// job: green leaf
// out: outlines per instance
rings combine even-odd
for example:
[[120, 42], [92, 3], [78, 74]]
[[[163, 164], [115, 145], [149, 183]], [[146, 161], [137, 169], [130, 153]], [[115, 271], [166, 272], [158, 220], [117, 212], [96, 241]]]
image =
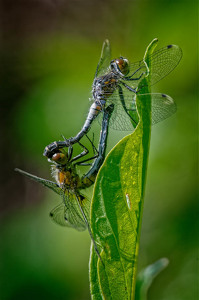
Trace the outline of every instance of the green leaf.
[[[137, 261], [142, 215], [145, 183], [150, 141], [151, 125], [151, 102], [149, 86], [150, 78], [150, 66], [148, 66], [149, 73], [140, 83], [144, 97], [138, 93], [136, 97], [137, 110], [139, 117], [139, 122], [134, 132], [121, 140], [112, 150], [107, 157], [97, 176], [91, 207], [91, 226], [94, 238], [101, 251], [101, 256], [103, 263], [97, 258], [95, 253], [92, 250], [90, 264], [90, 286], [92, 299], [134, 299], [135, 289], [135, 283], [137, 267]], [[157, 38], [148, 46], [144, 58], [147, 65], [147, 57], [152, 53], [157, 43]], [[97, 289], [99, 294], [97, 296]]]
[[90, 282], [92, 282], [92, 285], [90, 286], [92, 298], [94, 299], [101, 300], [103, 299], [101, 295], [101, 291], [99, 282], [98, 277], [98, 271], [96, 265], [97, 267], [98, 262], [98, 258], [97, 253], [96, 255], [92, 242], [91, 244], [90, 260], [89, 265], [89, 274]]
[[167, 267], [169, 262], [167, 258], [163, 258], [148, 266], [145, 269], [140, 272], [138, 276], [136, 281], [135, 300], [146, 300], [147, 298], [147, 292], [152, 283], [154, 279], [161, 271]]

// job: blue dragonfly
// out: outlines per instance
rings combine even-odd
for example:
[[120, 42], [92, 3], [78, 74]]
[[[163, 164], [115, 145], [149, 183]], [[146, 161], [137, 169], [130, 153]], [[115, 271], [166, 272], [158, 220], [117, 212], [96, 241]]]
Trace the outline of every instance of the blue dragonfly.
[[[111, 52], [109, 40], [105, 40], [103, 44], [101, 56], [96, 70], [92, 88], [92, 104], [90, 108], [84, 124], [82, 128], [76, 136], [66, 140], [54, 142], [47, 146], [44, 151], [44, 156], [51, 157], [56, 150], [78, 142], [89, 130], [93, 121], [94, 121], [109, 104], [114, 104], [114, 112], [111, 118], [109, 126], [114, 129], [119, 130], [133, 130], [136, 126], [138, 122], [138, 118], [136, 110], [136, 95], [140, 81], [148, 74], [148, 67], [143, 59], [137, 62], [131, 63], [126, 57], [121, 57], [111, 60]], [[149, 56], [149, 62], [151, 66], [150, 73], [150, 85], [152, 86], [169, 74], [178, 64], [182, 57], [182, 51], [180, 47], [176, 45], [169, 45], [156, 51]], [[151, 93], [152, 115], [152, 124], [157, 123], [167, 118], [176, 112], [176, 105], [173, 99], [168, 95], [160, 93]], [[142, 88], [138, 92], [142, 93]], [[142, 99], [144, 99], [144, 93]]]

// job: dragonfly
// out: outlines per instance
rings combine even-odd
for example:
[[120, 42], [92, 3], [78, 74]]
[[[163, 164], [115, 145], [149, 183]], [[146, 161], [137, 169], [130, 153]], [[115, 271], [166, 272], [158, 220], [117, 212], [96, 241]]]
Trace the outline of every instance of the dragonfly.
[[[99, 258], [101, 259], [98, 249], [93, 237], [90, 227], [90, 200], [81, 192], [84, 190], [94, 184], [99, 169], [104, 161], [108, 135], [109, 121], [112, 113], [114, 109], [114, 105], [110, 105], [103, 111], [102, 129], [101, 131], [98, 149], [96, 149], [92, 141], [88, 138], [94, 149], [94, 157], [84, 159], [80, 161], [78, 160], [88, 154], [88, 149], [79, 142], [79, 145], [84, 149], [81, 153], [74, 157], [73, 156], [73, 148], [72, 144], [68, 147], [67, 151], [63, 148], [57, 151], [49, 160], [52, 164], [51, 168], [52, 170], [52, 176], [55, 180], [55, 182], [41, 178], [17, 168], [15, 170], [25, 176], [37, 182], [38, 182], [52, 190], [57, 194], [61, 196], [62, 200], [61, 203], [50, 212], [50, 216], [53, 221], [61, 226], [70, 227], [80, 231], [88, 230], [96, 252]], [[76, 166], [81, 166], [90, 165], [89, 160], [94, 160], [89, 170], [85, 175], [81, 176], [77, 173]]]
[[[103, 44], [101, 56], [96, 70], [92, 88], [92, 104], [90, 108], [84, 124], [82, 128], [76, 136], [67, 140], [54, 142], [47, 146], [44, 151], [44, 156], [51, 157], [56, 150], [63, 147], [66, 147], [79, 141], [89, 130], [93, 121], [94, 121], [107, 106], [113, 103], [115, 107], [114, 112], [111, 118], [109, 126], [114, 129], [119, 130], [132, 130], [136, 127], [139, 120], [136, 111], [136, 95], [140, 81], [147, 75], [149, 71], [147, 65], [143, 59], [137, 62], [131, 63], [126, 57], [121, 57], [111, 60], [111, 52], [109, 40], [105, 40]], [[169, 45], [156, 51], [147, 58], [151, 67], [150, 70], [150, 85], [152, 86], [169, 74], [178, 64], [182, 57], [182, 51], [180, 47], [176, 45]], [[176, 112], [176, 105], [173, 99], [169, 95], [158, 93], [151, 93], [152, 117], [152, 124], [157, 123], [167, 118]], [[138, 94], [141, 94], [140, 89]], [[143, 95], [142, 98], [144, 102], [144, 98]]]

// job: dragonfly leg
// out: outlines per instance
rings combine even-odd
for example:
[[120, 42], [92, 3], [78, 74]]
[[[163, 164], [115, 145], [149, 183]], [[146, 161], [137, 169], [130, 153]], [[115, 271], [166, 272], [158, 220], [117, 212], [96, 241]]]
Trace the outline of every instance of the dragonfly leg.
[[70, 146], [68, 148], [68, 161], [71, 161], [72, 156], [73, 152], [73, 148], [74, 147]]
[[145, 73], [146, 72], [142, 72], [140, 76], [136, 78], [131, 78], [131, 76], [127, 78], [125, 78], [125, 80], [130, 81], [136, 80], [134, 81], [141, 79], [141, 78]]
[[79, 142], [77, 143], [84, 149], [81, 153], [76, 156], [72, 158], [70, 162], [73, 162], [86, 155], [89, 153], [89, 150], [83, 145]]
[[93, 134], [93, 138], [92, 141], [86, 133], [86, 136], [87, 138], [91, 144], [93, 149], [93, 153], [95, 154], [95, 153], [99, 154], [98, 150], [97, 149], [94, 144], [94, 132]]
[[95, 156], [89, 158], [79, 162], [78, 162], [73, 165], [84, 165], [84, 163], [90, 160], [92, 160], [98, 157], [99, 155], [100, 154], [96, 154]]
[[85, 166], [91, 166], [93, 164], [91, 163], [84, 163], [80, 162], [74, 165]]
[[[136, 89], [133, 89], [133, 88], [129, 86], [125, 83], [121, 81], [120, 81], [122, 85], [132, 92], [137, 93]], [[122, 92], [122, 94], [123, 94], [123, 93]]]
[[119, 91], [119, 96], [123, 107], [125, 111], [130, 118], [133, 122], [136, 126], [137, 124], [137, 123], [128, 112], [128, 110], [126, 106], [123, 94], [122, 88], [119, 86], [118, 85]]
[[139, 80], [145, 72], [142, 72], [140, 76], [136, 78], [132, 78], [137, 72], [143, 68], [143, 67], [144, 66], [140, 67], [136, 70], [129, 76], [125, 76], [124, 79], [127, 80]]
[[[88, 136], [86, 135], [87, 138], [91, 144], [93, 148], [93, 150], [94, 156], [91, 157], [82, 161], [76, 163], [73, 165], [85, 165], [84, 163], [90, 160], [92, 160], [98, 157], [99, 155], [99, 153], [94, 144]], [[84, 156], [89, 153], [89, 150], [83, 145], [79, 142], [78, 142], [80, 146], [84, 148], [85, 150], [70, 161], [74, 162], [73, 161], [78, 159]], [[90, 164], [85, 164], [88, 165], [92, 165]]]

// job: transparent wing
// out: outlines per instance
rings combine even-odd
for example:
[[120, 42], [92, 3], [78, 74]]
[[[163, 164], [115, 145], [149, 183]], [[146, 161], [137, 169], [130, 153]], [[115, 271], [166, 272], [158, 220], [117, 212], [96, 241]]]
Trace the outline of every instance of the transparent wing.
[[[162, 79], [166, 76], [177, 66], [180, 61], [182, 57], [182, 51], [180, 47], [175, 45], [169, 45], [155, 52], [148, 58], [151, 65], [151, 85], [153, 85]], [[143, 60], [130, 64], [130, 71], [127, 77], [120, 78], [119, 83], [119, 87], [121, 87], [124, 95], [128, 94], [130, 92], [133, 98], [135, 94], [131, 89], [136, 90], [140, 82], [146, 74], [147, 71], [146, 66]], [[109, 102], [114, 103], [120, 100], [118, 89], [110, 96], [110, 91], [104, 91], [104, 98], [110, 99]], [[129, 86], [124, 88], [124, 85]]]
[[[81, 211], [77, 202], [75, 194], [74, 194], [67, 192], [64, 195], [63, 201], [64, 209], [64, 218], [67, 224], [66, 226], [74, 228], [79, 231], [83, 231], [87, 229], [87, 226], [84, 219]], [[89, 222], [90, 202], [87, 198], [80, 195], [79, 194], [78, 198], [86, 217], [87, 221]]]
[[[138, 120], [136, 108], [134, 110], [133, 108], [128, 110], [128, 115], [122, 106], [120, 105], [116, 105], [110, 120], [109, 123], [110, 128], [115, 129], [113, 130], [128, 131], [133, 131], [136, 126], [136, 125], [138, 122]], [[100, 122], [101, 124], [101, 119]], [[136, 122], [133, 122], [134, 121]]]
[[[166, 76], [177, 66], [180, 61], [182, 57], [182, 51], [180, 47], [176, 45], [169, 45], [167, 46], [162, 48], [156, 51], [151, 55], [149, 57], [149, 62], [151, 65], [151, 85], [155, 84]], [[141, 61], [133, 63], [130, 64], [130, 71], [127, 77], [127, 79], [131, 79], [133, 83], [134, 86], [137, 87], [142, 77], [138, 80], [136, 81], [136, 77], [138, 78], [142, 73], [146, 74], [146, 68], [145, 64], [143, 60], [141, 60]]]
[[108, 94], [108, 96], [105, 95], [108, 93], [104, 92], [104, 93], [106, 100], [106, 106], [111, 105], [109, 104], [114, 104], [114, 108], [115, 110], [115, 106], [122, 105], [122, 103], [121, 99], [124, 99], [125, 105], [127, 107], [132, 108], [132, 102], [135, 102], [135, 97], [136, 93], [133, 92], [128, 90], [127, 88], [121, 85], [120, 86], [120, 91], [118, 88], [114, 91], [112, 95]]
[[121, 78], [121, 81], [126, 83], [128, 85], [134, 89], [136, 89], [138, 86], [140, 82], [144, 77], [147, 73], [147, 69], [146, 65], [143, 60], [142, 60], [138, 62], [130, 63], [130, 65], [129, 72], [127, 76], [123, 78]]
[[163, 48], [157, 51], [150, 57], [149, 62], [151, 59], [151, 85], [153, 85], [162, 79], [170, 73], [179, 63], [182, 57], [182, 51], [180, 47], [176, 45], [170, 45], [168, 46]]
[[[152, 95], [151, 96], [151, 100], [152, 116], [152, 125], [162, 121], [173, 115], [176, 111], [177, 109], [176, 104], [173, 99], [169, 96], [165, 94], [157, 93], [154, 93], [150, 94], [139, 94], [143, 96], [143, 101], [145, 101], [144, 98], [145, 100], [144, 96]], [[148, 98], [147, 96], [146, 99]]]
[[53, 221], [57, 224], [62, 226], [74, 228], [79, 231], [84, 231], [87, 227], [78, 206], [76, 204], [76, 200], [73, 194], [70, 194], [70, 196], [64, 197], [64, 202], [63, 202], [57, 206], [50, 212], [50, 216]]
[[[80, 231], [87, 229], [87, 226], [77, 203], [77, 201], [75, 195], [66, 191], [64, 194], [64, 192], [57, 184], [53, 182], [36, 176], [22, 170], [16, 168], [15, 170], [20, 173], [33, 180], [40, 183], [45, 186], [49, 188], [61, 196], [63, 200], [63, 202], [52, 210], [50, 213], [50, 217], [52, 218], [54, 222], [62, 226], [65, 226], [74, 228]], [[80, 195], [79, 200], [81, 204], [85, 214], [88, 221], [89, 223], [90, 201], [85, 197]]]
[[49, 215], [50, 215], [51, 219], [57, 224], [62, 226], [71, 227], [69, 223], [68, 225], [66, 218], [65, 220], [65, 212], [66, 208], [64, 204], [62, 203], [61, 203], [52, 210]]
[[103, 44], [101, 55], [99, 62], [97, 66], [96, 73], [95, 72], [95, 77], [98, 77], [106, 73], [111, 61], [111, 51], [110, 44], [108, 40], [105, 40]]
[[[117, 89], [112, 95], [107, 98], [106, 103], [106, 107], [110, 105], [110, 104], [114, 104], [114, 110], [110, 119], [109, 124], [110, 128], [111, 128], [115, 130], [128, 131], [132, 131], [136, 126], [138, 122], [138, 118], [136, 109], [135, 98], [135, 94], [128, 90], [123, 87], [122, 89], [121, 87], [121, 92]], [[102, 122], [102, 115], [101, 113], [98, 120], [101, 125]], [[122, 98], [123, 100], [123, 106], [122, 103]]]
[[152, 94], [152, 124], [155, 124], [169, 117], [175, 113], [176, 113], [177, 109], [176, 103], [174, 101], [171, 97], [165, 94], [160, 94], [156, 93], [158, 94]]
[[[137, 124], [139, 120], [136, 109], [135, 94], [131, 95], [125, 95], [124, 100], [127, 112], [123, 108], [119, 94], [115, 94], [107, 100], [106, 105], [108, 105], [113, 102], [115, 105], [114, 111], [111, 117], [109, 125], [112, 129], [124, 131], [129, 130], [127, 131], [132, 131], [135, 127], [134, 122], [129, 118], [131, 117]], [[177, 109], [174, 100], [169, 96], [165, 94], [157, 93], [153, 93], [149, 95], [151, 95], [152, 115], [152, 124], [155, 124], [169, 117], [175, 113]], [[144, 100], [148, 94], [142, 94]], [[99, 119], [101, 125], [101, 118], [100, 120]]]
[[55, 192], [60, 195], [63, 195], [64, 194], [62, 190], [55, 182], [41, 178], [29, 173], [17, 168], [14, 170], [29, 178], [37, 182], [38, 182], [54, 191]]
[[[146, 96], [151, 95], [151, 103], [152, 121], [152, 125], [153, 125], [166, 119], [173, 115], [177, 111], [177, 107], [175, 101], [169, 96], [165, 94], [159, 93], [154, 93], [150, 94], [139, 94], [143, 96], [143, 97]], [[144, 97], [143, 100], [144, 102]]]

